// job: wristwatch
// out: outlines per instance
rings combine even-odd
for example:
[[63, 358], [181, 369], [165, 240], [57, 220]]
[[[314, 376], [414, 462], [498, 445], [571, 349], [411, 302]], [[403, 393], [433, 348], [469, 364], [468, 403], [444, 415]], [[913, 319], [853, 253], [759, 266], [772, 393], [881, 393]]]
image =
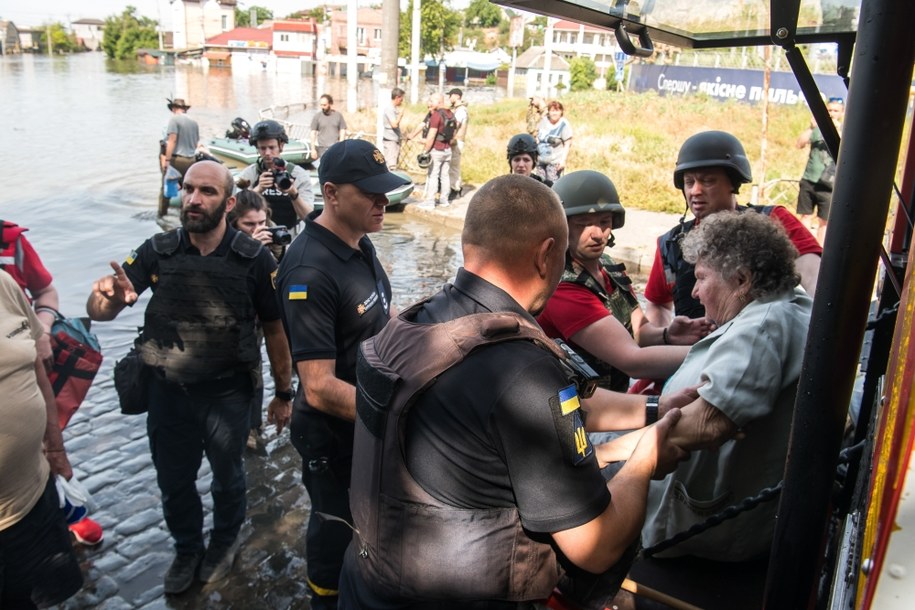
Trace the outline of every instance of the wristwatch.
[[294, 396], [291, 387], [289, 390], [281, 391], [275, 391], [275, 396], [280, 399], [288, 402], [293, 400]]
[[660, 396], [656, 395], [648, 395], [646, 402], [646, 426], [656, 423], [659, 417], [659, 408]]

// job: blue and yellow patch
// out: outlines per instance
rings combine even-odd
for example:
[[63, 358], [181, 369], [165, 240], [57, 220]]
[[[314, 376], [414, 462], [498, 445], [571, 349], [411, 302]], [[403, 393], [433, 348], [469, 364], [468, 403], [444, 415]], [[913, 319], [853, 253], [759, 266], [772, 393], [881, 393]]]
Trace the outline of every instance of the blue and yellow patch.
[[574, 383], [562, 389], [550, 399], [552, 414], [564, 456], [571, 464], [578, 466], [586, 463], [593, 453], [593, 447], [585, 429], [580, 400]]
[[288, 291], [288, 300], [307, 300], [308, 294], [308, 286], [304, 284], [298, 284], [294, 285], [290, 285]]
[[132, 250], [126, 259], [125, 262], [126, 265], [131, 265], [136, 259], [138, 255], [137, 250]]

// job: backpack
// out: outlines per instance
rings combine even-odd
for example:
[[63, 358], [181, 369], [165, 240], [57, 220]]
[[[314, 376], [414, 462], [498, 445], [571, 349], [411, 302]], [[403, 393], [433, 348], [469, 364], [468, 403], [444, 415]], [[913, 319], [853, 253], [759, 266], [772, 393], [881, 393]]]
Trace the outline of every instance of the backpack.
[[[443, 126], [436, 135], [436, 141], [450, 143], [454, 138], [457, 128], [457, 122], [453, 114], [439, 108], [435, 110], [440, 116], [442, 120]], [[431, 110], [426, 116], [424, 120], [424, 128], [422, 133], [423, 139], [427, 136], [431, 123]]]

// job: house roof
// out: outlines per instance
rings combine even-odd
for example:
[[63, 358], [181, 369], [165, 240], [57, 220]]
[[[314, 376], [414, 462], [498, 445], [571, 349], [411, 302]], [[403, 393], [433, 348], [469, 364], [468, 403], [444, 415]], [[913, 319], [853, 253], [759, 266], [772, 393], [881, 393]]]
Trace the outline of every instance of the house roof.
[[90, 25], [103, 26], [105, 21], [102, 20], [91, 18], [83, 18], [85, 19], [80, 19], [72, 22], [72, 25]]
[[316, 32], [315, 24], [309, 20], [278, 20], [273, 22], [273, 31], [296, 32], [307, 32], [312, 33]]
[[270, 29], [239, 27], [208, 39], [205, 43], [209, 46], [228, 46], [230, 41], [234, 41], [241, 40], [271, 44], [273, 40], [273, 31]]
[[[545, 48], [541, 46], [532, 46], [523, 52], [516, 60], [516, 67], [524, 69], [543, 69], [545, 62]], [[569, 63], [560, 55], [553, 53], [551, 58], [550, 65], [550, 70], [569, 70]]]

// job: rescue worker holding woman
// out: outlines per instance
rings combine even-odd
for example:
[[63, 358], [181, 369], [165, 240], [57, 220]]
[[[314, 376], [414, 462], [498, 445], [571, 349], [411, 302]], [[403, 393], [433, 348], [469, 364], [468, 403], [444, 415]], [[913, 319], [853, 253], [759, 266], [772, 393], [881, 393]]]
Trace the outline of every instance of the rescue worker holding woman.
[[[625, 575], [642, 524], [649, 479], [664, 472], [686, 454], [667, 442], [667, 432], [678, 419], [677, 409], [649, 428], [621, 471], [608, 484], [603, 480], [585, 431], [586, 410], [588, 426], [612, 422], [616, 410], [645, 413], [645, 397], [599, 391], [582, 405], [593, 389], [570, 363], [574, 361], [539, 329], [532, 316], [540, 312], [561, 277], [568, 243], [565, 215], [556, 194], [536, 181], [512, 175], [497, 177], [479, 188], [469, 203], [462, 236], [464, 263], [452, 284], [391, 320], [379, 334], [362, 344], [358, 361], [357, 414], [351, 493], [355, 532], [341, 579], [340, 609], [451, 608], [519, 608], [549, 597], [564, 571], [561, 588], [574, 601], [602, 609]], [[696, 395], [685, 391], [678, 397], [663, 397], [673, 405], [687, 403]]]
[[604, 251], [613, 245], [613, 231], [624, 226], [625, 212], [614, 184], [607, 176], [593, 170], [582, 170], [565, 175], [552, 187], [561, 200], [568, 221], [569, 243], [562, 280], [537, 320], [548, 335], [566, 340], [601, 376], [600, 387], [625, 392], [629, 387], [630, 377], [664, 379], [678, 368], [692, 343], [708, 333], [710, 327], [704, 317], [693, 321], [680, 315], [667, 327], [656, 327], [644, 317], [623, 264], [617, 264]]
[[[294, 163], [287, 163], [282, 158], [282, 150], [289, 140], [283, 125], [274, 120], [264, 120], [255, 124], [249, 138], [249, 143], [256, 147], [259, 156], [257, 162], [245, 168], [238, 176], [239, 182], [246, 181], [256, 193], [261, 194], [267, 201], [270, 206], [273, 221], [289, 228], [294, 235], [299, 221], [307, 216], [313, 209], [314, 194], [308, 172]], [[285, 182], [276, 183], [275, 176], [284, 172], [288, 174]]]

